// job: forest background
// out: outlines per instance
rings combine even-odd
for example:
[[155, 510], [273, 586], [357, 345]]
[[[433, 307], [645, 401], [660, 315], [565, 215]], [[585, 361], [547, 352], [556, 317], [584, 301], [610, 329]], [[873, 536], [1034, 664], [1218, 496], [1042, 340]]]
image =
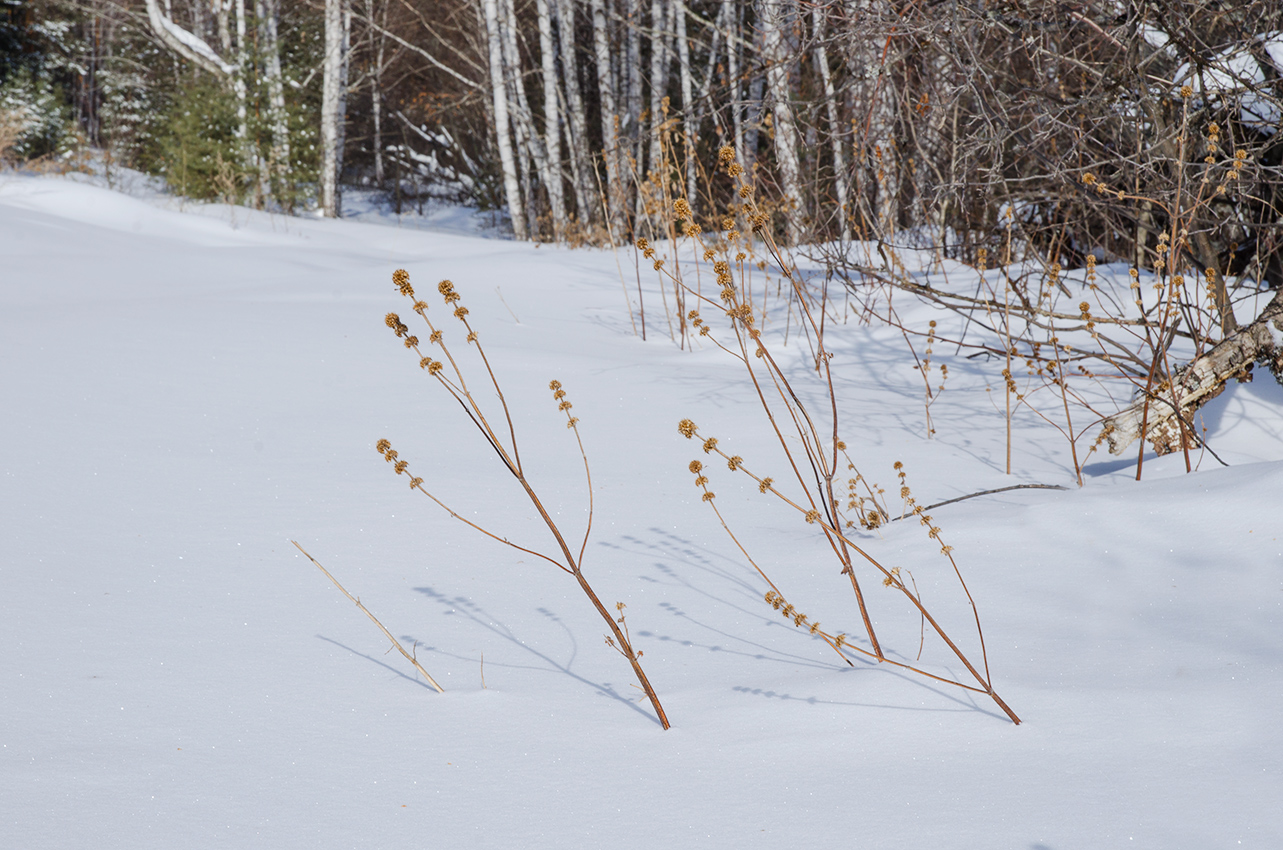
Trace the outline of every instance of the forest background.
[[1194, 265], [1275, 288], [1283, 278], [1279, 239], [1283, 109], [1283, 8], [1268, 0], [1061, 3], [1032, 0], [943, 3], [918, 0], [227, 0], [0, 0], [0, 144], [7, 158], [67, 166], [74, 151], [99, 150], [108, 162], [162, 175], [180, 195], [293, 211], [313, 209], [340, 215], [342, 186], [376, 187], [397, 210], [435, 198], [504, 212], [516, 238], [616, 244], [666, 231], [666, 203], [685, 197], [706, 231], [737, 209], [736, 182], [716, 172], [717, 151], [728, 145], [760, 191], [775, 236], [790, 243], [845, 239], [914, 244], [969, 263], [996, 256], [1013, 226], [1017, 252], [1076, 269], [1088, 254], [1148, 268], [1171, 216], [1162, 203], [1185, 170], [1212, 156], [1244, 151], [1238, 186], [1198, 212], [1187, 252]]

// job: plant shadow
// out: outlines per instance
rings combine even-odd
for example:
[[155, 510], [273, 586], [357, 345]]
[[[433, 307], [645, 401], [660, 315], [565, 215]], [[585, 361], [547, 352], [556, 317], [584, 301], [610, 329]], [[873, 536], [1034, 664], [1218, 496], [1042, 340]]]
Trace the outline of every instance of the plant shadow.
[[[556, 613], [544, 607], [534, 609], [547, 619], [561, 626], [571, 641], [572, 651], [569, 659], [563, 663], [519, 638], [510, 628], [494, 617], [479, 605], [464, 597], [451, 597], [432, 587], [414, 587], [414, 591], [427, 597], [441, 606], [450, 609], [448, 613], [461, 615], [482, 629], [496, 636], [538, 659], [542, 665], [523, 665], [499, 663], [493, 666], [515, 669], [544, 670], [551, 669], [586, 686], [600, 695], [620, 702], [657, 725], [659, 721], [654, 715], [624, 694], [620, 693], [611, 682], [596, 682], [579, 674], [572, 669], [578, 650], [578, 643], [572, 631]], [[424, 646], [425, 650], [460, 659], [465, 657], [438, 648]], [[412, 635], [402, 635], [403, 640], [414, 640]]]

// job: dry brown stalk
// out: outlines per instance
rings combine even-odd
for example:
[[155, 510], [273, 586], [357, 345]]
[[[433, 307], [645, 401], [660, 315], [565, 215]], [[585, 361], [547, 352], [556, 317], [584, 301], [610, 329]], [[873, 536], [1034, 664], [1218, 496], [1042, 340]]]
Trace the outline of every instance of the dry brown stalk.
[[[980, 645], [981, 673], [923, 604], [919, 595], [900, 580], [899, 571], [886, 568], [845, 531], [857, 524], [844, 514], [836, 487], [840, 458], [859, 476], [838, 433], [839, 413], [831, 365], [832, 355], [825, 347], [823, 321], [815, 318], [814, 309], [824, 309], [823, 297], [814, 305], [794, 264], [782, 254], [771, 233], [768, 216], [755, 201], [754, 192], [730, 148], [722, 148], [721, 163], [728, 175], [739, 181], [743, 213], [751, 230], [758, 233], [780, 272], [794, 291], [803, 326], [809, 333], [826, 397], [828, 427], [821, 428], [762, 339], [752, 307], [746, 302], [726, 259], [716, 262], [721, 304], [696, 292], [674, 272], [671, 279], [691, 297], [725, 311], [735, 338], [732, 352], [745, 367], [764, 413], [783, 451], [801, 495], [790, 498], [769, 478], [750, 471], [740, 456], [727, 454], [713, 437], [703, 436], [691, 420], [683, 420], [677, 428], [687, 439], [700, 439], [704, 453], [721, 456], [731, 471], [743, 473], [755, 481], [760, 492], [773, 494], [821, 532], [850, 582], [871, 649], [864, 649], [811, 625], [810, 633], [822, 636], [839, 654], [844, 646], [869, 657], [956, 686], [986, 694], [1017, 724], [1021, 721], [994, 690], [989, 672], [985, 642], [977, 607], [949, 547], [940, 541], [940, 531], [921, 507], [913, 503], [913, 511], [949, 561], [972, 610]], [[889, 659], [880, 644], [852, 557], [857, 555], [874, 568], [885, 585], [896, 588], [910, 601], [924, 625], [928, 623], [975, 679], [976, 685], [936, 675], [917, 666]], [[767, 600], [779, 608], [784, 599], [777, 586], [751, 557], [718, 509], [701, 461], [689, 465], [704, 496], [739, 549], [773, 589]], [[807, 619], [787, 605], [784, 610], [800, 627]], [[674, 215], [682, 218], [688, 209], [680, 200], [674, 203]], [[696, 317], [701, 336], [714, 337], [706, 324]], [[704, 249], [697, 230], [691, 237]], [[908, 492], [899, 463], [903, 494]]]
[[400, 643], [390, 632], [364, 605], [359, 598], [355, 597], [346, 590], [333, 575], [295, 541], [291, 540], [292, 544], [332, 581], [339, 590], [375, 623], [393, 645], [414, 667], [439, 694], [445, 691], [422, 666], [417, 660], [416, 656], [406, 651]]
[[[526, 476], [517, 447], [516, 435], [508, 405], [477, 333], [467, 320], [468, 310], [462, 305], [452, 282], [443, 280], [437, 287], [447, 307], [464, 327], [468, 344], [474, 346], [483, 364], [507, 422], [507, 440], [492, 427], [489, 419], [468, 388], [462, 369], [445, 341], [444, 334], [428, 317], [428, 304], [416, 298], [407, 271], [397, 269], [392, 280], [401, 293], [413, 301], [413, 310], [421, 316], [429, 331], [428, 343], [440, 347], [454, 377], [447, 376], [444, 363], [424, 354], [418, 339], [394, 312], [388, 314], [384, 322], [419, 358], [419, 364], [460, 406], [525, 494], [552, 535], [560, 552], [560, 559], [517, 544], [460, 515], [423, 486], [423, 479], [412, 475], [409, 486], [427, 496], [456, 519], [499, 542], [548, 562], [574, 577], [580, 588], [610, 628], [614, 646], [628, 661], [664, 729], [671, 727], [663, 708], [640, 663], [642, 652], [635, 650], [628, 634], [602, 602], [582, 572], [581, 565], [592, 528], [593, 512], [593, 491], [590, 467], [578, 428], [578, 418], [571, 413], [572, 405], [558, 380], [548, 385], [559, 408], [567, 416], [567, 428], [573, 431], [585, 470], [589, 499], [587, 524], [577, 555]], [[380, 439], [375, 447], [398, 475], [405, 473], [409, 465], [386, 439]]]

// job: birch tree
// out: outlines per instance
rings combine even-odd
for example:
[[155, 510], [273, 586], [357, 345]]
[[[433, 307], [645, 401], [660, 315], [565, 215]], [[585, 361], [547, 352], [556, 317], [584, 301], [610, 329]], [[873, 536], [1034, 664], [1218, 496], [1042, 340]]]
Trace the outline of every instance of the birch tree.
[[512, 146], [502, 42], [498, 14], [497, 0], [482, 0], [487, 39], [491, 96], [494, 119], [494, 129], [503, 179], [505, 203], [508, 210], [515, 237], [519, 240], [526, 240], [527, 232], [520, 187]]
[[341, 124], [344, 118], [343, 111], [345, 82], [343, 78], [344, 54], [344, 0], [326, 0], [325, 13], [321, 126], [322, 155], [321, 160], [321, 207], [325, 217], [338, 218], [341, 214], [341, 200], [338, 182], [341, 165]]
[[781, 190], [786, 200], [795, 206], [786, 219], [787, 240], [794, 245], [800, 240], [803, 232], [802, 220], [805, 216], [805, 207], [800, 177], [796, 126], [790, 100], [789, 81], [789, 65], [792, 59], [784, 38], [783, 28], [793, 7], [787, 0], [763, 0], [761, 25], [764, 57], [767, 64], [767, 77], [774, 127], [774, 146]]
[[607, 20], [603, 0], [590, 0], [592, 19], [593, 39], [600, 104], [603, 156], [606, 168], [606, 193], [609, 220], [613, 233], [622, 235], [624, 231], [623, 183], [619, 158], [619, 140], [617, 128], [618, 112], [616, 95], [617, 89], [612, 67]]
[[593, 175], [588, 140], [587, 118], [578, 78], [578, 61], [575, 36], [575, 0], [555, 0], [558, 5], [557, 25], [560, 42], [567, 120], [568, 140], [571, 151], [572, 180], [576, 201], [577, 214], [581, 223], [587, 223], [594, 218], [592, 211], [598, 206], [591, 200], [596, 194], [593, 189]]
[[847, 178], [843, 144], [844, 131], [840, 121], [836, 93], [828, 62], [826, 46], [826, 22], [827, 6], [816, 5], [812, 10], [813, 31], [815, 43], [814, 54], [814, 63], [820, 75], [823, 87], [825, 110], [828, 123], [828, 134], [833, 162], [834, 191], [840, 225], [840, 238], [845, 243], [851, 238], [848, 211]]
[[549, 197], [555, 240], [562, 241], [566, 222], [561, 169], [561, 127], [555, 58], [555, 52], [549, 0], [536, 0], [536, 10], [540, 41], [546, 155], [549, 164], [545, 187]]

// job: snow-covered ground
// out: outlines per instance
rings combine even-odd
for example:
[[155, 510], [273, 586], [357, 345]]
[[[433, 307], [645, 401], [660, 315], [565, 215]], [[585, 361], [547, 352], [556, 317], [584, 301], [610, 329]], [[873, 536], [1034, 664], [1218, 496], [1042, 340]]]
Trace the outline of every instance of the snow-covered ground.
[[[735, 365], [714, 347], [682, 352], [668, 340], [658, 288], [645, 276], [649, 341], [635, 337], [613, 254], [483, 239], [458, 216], [441, 231], [276, 217], [122, 194], [74, 180], [0, 175], [0, 778], [0, 846], [16, 848], [776, 847], [793, 843], [872, 848], [1277, 848], [1283, 845], [1283, 393], [1266, 378], [1230, 388], [1205, 414], [1208, 442], [1227, 462], [1186, 475], [1180, 456], [1146, 460], [1144, 481], [1131, 481], [1132, 461], [1092, 458], [1084, 489], [1018, 490], [934, 510], [979, 603], [996, 688], [1025, 722], [1015, 727], [988, 700], [883, 666], [845, 663], [761, 601], [766, 589], [703, 504], [685, 465], [702, 454], [675, 429], [684, 416], [750, 462], [773, 465], [767, 428]], [[373, 449], [386, 436], [436, 495], [517, 542], [548, 549], [549, 539], [483, 442], [383, 325], [386, 311], [411, 312], [389, 280], [403, 266], [443, 319], [435, 282], [455, 281], [512, 404], [531, 476], [560, 522], [581, 529], [587, 504], [578, 453], [546, 386], [559, 378], [575, 405], [596, 485], [596, 518], [584, 570], [607, 603], [626, 601], [629, 626], [674, 727], [662, 732], [621, 658], [602, 643], [604, 626], [568, 576], [478, 535], [408, 488]], [[924, 437], [921, 386], [896, 332], [851, 323], [829, 330], [852, 453], [864, 473], [893, 491], [897, 459], [924, 504], [1015, 482], [1073, 484], [1066, 443], [1022, 418], [1011, 479], [1004, 475], [1005, 431], [976, 362], [949, 358], [951, 386], [931, 408], [937, 435]], [[721, 509], [799, 610], [857, 634], [851, 593], [797, 515], [781, 512], [719, 466], [711, 474]], [[916, 523], [896, 523], [866, 541], [873, 554], [914, 571], [931, 604], [942, 562]], [[367, 620], [288, 541], [298, 540], [409, 645], [447, 693], [431, 691]], [[881, 586], [870, 580], [872, 604], [894, 653], [916, 654], [919, 624], [893, 619]], [[801, 387], [809, 354], [794, 335], [789, 346]]]

